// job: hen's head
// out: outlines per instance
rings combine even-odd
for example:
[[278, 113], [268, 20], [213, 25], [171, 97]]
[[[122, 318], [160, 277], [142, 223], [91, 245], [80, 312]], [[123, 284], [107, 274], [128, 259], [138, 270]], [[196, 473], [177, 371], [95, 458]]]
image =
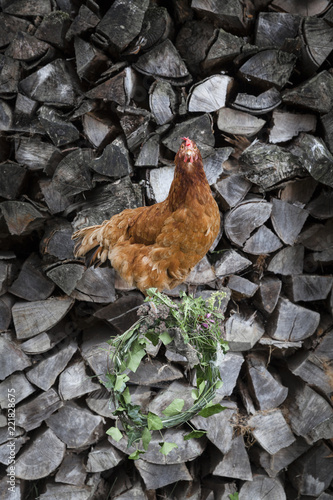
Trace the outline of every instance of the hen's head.
[[179, 149], [177, 154], [178, 158], [182, 160], [186, 163], [188, 162], [193, 164], [193, 163], [199, 159], [201, 160], [201, 155], [199, 150], [195, 142], [186, 137], [183, 137], [182, 140], [183, 141]]

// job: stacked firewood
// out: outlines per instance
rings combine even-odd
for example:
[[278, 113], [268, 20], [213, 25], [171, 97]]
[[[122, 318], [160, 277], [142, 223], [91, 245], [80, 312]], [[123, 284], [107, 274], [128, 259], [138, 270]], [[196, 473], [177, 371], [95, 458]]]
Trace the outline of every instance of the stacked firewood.
[[[229, 500], [229, 495], [238, 491], [240, 500], [333, 499], [333, 405], [333, 291], [333, 9], [329, 0], [298, 1], [294, 0], [116, 0], [109, 2], [98, 0], [0, 0], [0, 381], [0, 427], [1, 499], [111, 499]], [[208, 298], [213, 290], [225, 290], [225, 333], [230, 349], [219, 365], [223, 383], [216, 397], [227, 409], [207, 419], [198, 416], [191, 420], [191, 427], [208, 431], [201, 439], [184, 441], [184, 427], [166, 430], [163, 438], [179, 445], [166, 456], [158, 452], [161, 435], [157, 430], [146, 454], [136, 461], [127, 460], [132, 449], [105, 434], [115, 422], [109, 393], [102, 383], [108, 370], [108, 339], [126, 330], [136, 319], [136, 309], [145, 297], [125, 284], [111, 268], [88, 268], [73, 256], [72, 231], [102, 221], [123, 210], [162, 201], [167, 195], [174, 171], [173, 159], [183, 135], [195, 140], [202, 152], [207, 176], [223, 216], [221, 231], [209, 253], [192, 272], [187, 283], [168, 293], [176, 300], [181, 289]], [[129, 382], [132, 399], [145, 410], [159, 413], [174, 397], [192, 398], [184, 358], [167, 350], [144, 360]]]

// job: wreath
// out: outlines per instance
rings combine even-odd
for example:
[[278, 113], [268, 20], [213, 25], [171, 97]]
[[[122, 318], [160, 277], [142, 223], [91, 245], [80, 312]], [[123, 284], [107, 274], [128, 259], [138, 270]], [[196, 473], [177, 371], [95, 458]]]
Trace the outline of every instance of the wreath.
[[[118, 441], [123, 438], [123, 432], [128, 436], [128, 447], [134, 444], [138, 445], [136, 451], [129, 456], [130, 459], [136, 459], [147, 450], [154, 430], [160, 430], [185, 424], [196, 415], [208, 417], [223, 410], [222, 406], [213, 402], [217, 390], [222, 384], [218, 367], [224, 354], [229, 348], [223, 337], [223, 323], [224, 317], [221, 311], [221, 303], [226, 294], [220, 291], [212, 293], [209, 299], [197, 298], [180, 293], [181, 300], [177, 303], [156, 289], [152, 288], [147, 290], [147, 298], [138, 311], [139, 318], [129, 330], [110, 340], [110, 366], [104, 384], [111, 393], [111, 397], [116, 409], [113, 414], [116, 418], [116, 425], [106, 431], [114, 440]], [[186, 357], [190, 371], [195, 371], [196, 386], [192, 391], [193, 404], [188, 410], [183, 410], [185, 401], [177, 397], [163, 412], [163, 418], [152, 412], [142, 413], [140, 406], [133, 404], [127, 383], [130, 379], [128, 375], [129, 371], [135, 372], [143, 359], [147, 354], [147, 348], [161, 344], [171, 350]], [[185, 440], [202, 436], [206, 432], [194, 429], [184, 436]], [[169, 453], [177, 444], [162, 442], [160, 451], [165, 454]]]

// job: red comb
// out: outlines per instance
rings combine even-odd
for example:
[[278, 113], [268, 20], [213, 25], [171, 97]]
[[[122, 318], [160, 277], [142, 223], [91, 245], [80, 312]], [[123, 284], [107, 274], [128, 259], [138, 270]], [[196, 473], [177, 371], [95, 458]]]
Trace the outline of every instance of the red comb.
[[192, 142], [189, 138], [185, 137], [180, 138], [185, 141], [186, 141], [186, 145], [187, 147], [191, 146]]

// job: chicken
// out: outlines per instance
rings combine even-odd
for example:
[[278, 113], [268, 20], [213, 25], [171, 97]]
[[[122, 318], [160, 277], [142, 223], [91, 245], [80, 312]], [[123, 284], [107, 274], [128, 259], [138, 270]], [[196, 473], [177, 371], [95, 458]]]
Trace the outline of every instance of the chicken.
[[88, 256], [88, 265], [101, 265], [109, 259], [112, 266], [130, 286], [135, 286], [144, 293], [151, 286], [159, 290], [172, 289], [183, 282], [197, 263], [204, 257], [217, 236], [220, 226], [220, 218], [218, 206], [213, 197], [204, 170], [201, 154], [195, 142], [184, 137], [175, 158], [175, 172], [168, 196], [165, 201], [154, 205], [125, 210], [99, 225], [84, 228], [74, 233], [72, 238], [78, 240], [74, 250], [75, 257]]

